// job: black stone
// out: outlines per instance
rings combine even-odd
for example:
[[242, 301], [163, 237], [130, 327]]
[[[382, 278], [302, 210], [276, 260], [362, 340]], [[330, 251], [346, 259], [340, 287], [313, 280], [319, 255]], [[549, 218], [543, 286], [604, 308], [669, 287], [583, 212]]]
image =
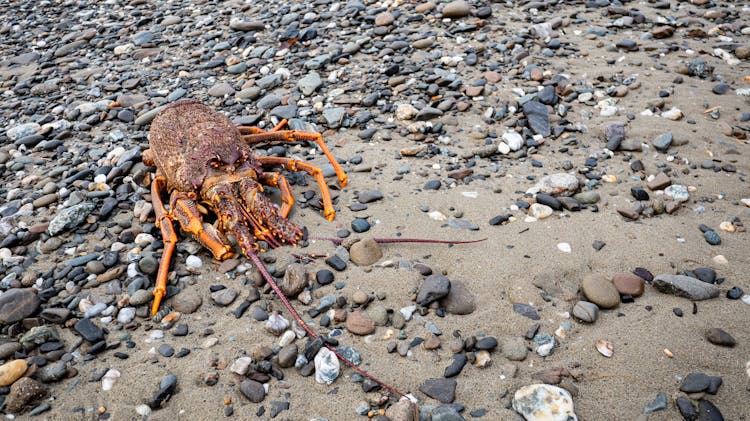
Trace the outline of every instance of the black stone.
[[495, 349], [498, 345], [498, 341], [493, 337], [489, 336], [478, 339], [474, 347], [479, 350], [484, 350], [491, 351]]
[[527, 304], [521, 303], [513, 304], [513, 308], [516, 313], [528, 318], [532, 320], [540, 320], [540, 317], [537, 312], [535, 308]]
[[698, 421], [724, 421], [723, 416], [717, 407], [711, 402], [703, 399], [698, 402]]
[[562, 203], [556, 198], [550, 195], [540, 193], [536, 195], [536, 202], [548, 206], [553, 209], [558, 211], [562, 209]]
[[290, 405], [289, 402], [283, 401], [272, 401], [271, 403], [270, 418], [274, 418], [281, 412], [285, 410], [288, 410]]
[[646, 269], [641, 267], [638, 267], [634, 269], [632, 273], [640, 277], [646, 281], [647, 282], [652, 282], [654, 278], [654, 276], [651, 272]]
[[346, 269], [347, 265], [339, 256], [335, 255], [334, 255], [324, 260], [326, 261], [324, 262], [337, 271], [342, 271]]
[[75, 324], [74, 329], [86, 340], [91, 343], [95, 343], [104, 340], [104, 333], [102, 329], [96, 325], [88, 318], [85, 318], [80, 320]]
[[334, 280], [334, 274], [330, 271], [326, 269], [321, 269], [323, 270], [319, 270], [316, 274], [316, 281], [321, 285], [327, 285], [333, 282]]
[[708, 389], [705, 391], [708, 393], [714, 395], [717, 393], [723, 382], [723, 381], [722, 377], [718, 376], [710, 376], [710, 381]]
[[728, 299], [735, 300], [739, 299], [744, 295], [744, 291], [740, 288], [735, 286], [736, 287], [734, 287], [727, 291], [726, 296]]
[[440, 189], [441, 185], [441, 184], [440, 180], [430, 180], [424, 185], [423, 189], [426, 190], [436, 190]]
[[682, 309], [680, 308], [676, 307], [674, 308], [673, 309], [673, 313], [678, 317], [682, 317], [683, 315], [684, 314]]
[[499, 225], [503, 223], [508, 221], [512, 216], [512, 214], [507, 214], [503, 215], [500, 215], [496, 216], [489, 220], [489, 225]]
[[715, 270], [711, 268], [704, 267], [700, 267], [693, 270], [693, 273], [697, 279], [707, 283], [714, 283], [716, 279], [717, 274]]
[[455, 391], [457, 383], [454, 379], [437, 378], [435, 379], [427, 379], [419, 388], [419, 390], [426, 395], [443, 403], [452, 403], [455, 399]]
[[676, 404], [679, 411], [685, 421], [696, 421], [698, 418], [698, 414], [693, 406], [692, 401], [684, 397], [678, 397], [676, 400]]
[[356, 218], [352, 221], [351, 226], [353, 231], [357, 233], [362, 233], [368, 231], [371, 227], [369, 222], [366, 219], [362, 218]]
[[649, 195], [646, 191], [646, 190], [640, 187], [631, 187], [631, 194], [636, 200], [641, 201], [645, 201], [649, 200]]
[[174, 348], [167, 344], [163, 343], [159, 345], [158, 350], [159, 354], [165, 357], [170, 357], [174, 355]]
[[457, 376], [462, 370], [468, 361], [468, 359], [465, 354], [456, 354], [453, 356], [453, 360], [449, 366], [445, 368], [444, 377], [448, 378]]
[[710, 382], [710, 377], [704, 373], [700, 372], [695, 372], [687, 375], [683, 380], [680, 386], [680, 390], [686, 393], [693, 393], [702, 392], [709, 388]]
[[176, 325], [172, 333], [174, 336], [179, 337], [186, 336], [188, 333], [188, 325], [184, 323], [179, 323], [181, 324]]

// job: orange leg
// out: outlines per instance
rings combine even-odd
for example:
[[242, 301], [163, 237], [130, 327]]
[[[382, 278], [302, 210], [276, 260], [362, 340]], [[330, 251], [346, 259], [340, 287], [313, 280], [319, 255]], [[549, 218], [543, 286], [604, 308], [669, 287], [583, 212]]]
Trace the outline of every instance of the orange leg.
[[178, 221], [183, 229], [190, 234], [203, 245], [211, 250], [217, 260], [223, 260], [233, 255], [231, 246], [224, 236], [219, 233], [214, 227], [202, 221], [195, 202], [188, 194], [176, 191], [172, 193], [170, 200], [170, 211], [166, 210], [160, 196], [166, 190], [166, 179], [160, 176], [154, 179], [151, 186], [152, 202], [156, 216], [156, 225], [160, 228], [164, 243], [164, 249], [157, 274], [156, 283], [154, 290], [154, 302], [152, 308], [152, 315], [156, 314], [162, 299], [166, 293], [166, 284], [171, 260], [178, 239], [174, 227], [173, 220]]
[[308, 141], [316, 143], [333, 166], [341, 187], [345, 187], [348, 182], [347, 176], [325, 144], [320, 133], [288, 130], [280, 130], [287, 121], [283, 121], [269, 132], [265, 132], [261, 129], [243, 126], [238, 128], [244, 141], [251, 144], [257, 143], [274, 142], [289, 142]]
[[311, 164], [289, 158], [279, 157], [257, 157], [262, 165], [279, 165], [290, 171], [304, 171], [311, 175], [317, 182], [321, 190], [322, 201], [324, 210], [324, 217], [329, 221], [334, 220], [335, 214], [329, 189], [325, 182], [321, 169]]
[[155, 315], [158, 310], [160, 303], [166, 292], [166, 285], [170, 262], [178, 239], [171, 219], [169, 214], [165, 208], [160, 196], [166, 187], [166, 179], [162, 177], [157, 177], [152, 181], [151, 186], [152, 203], [154, 208], [156, 219], [156, 226], [160, 228], [164, 245], [164, 250], [160, 262], [156, 280], [156, 284], [153, 292], [154, 298], [154, 302], [152, 308], [152, 315]]
[[268, 172], [261, 175], [259, 180], [262, 184], [278, 188], [280, 192], [282, 205], [279, 211], [279, 215], [283, 218], [287, 218], [295, 202], [291, 189], [287, 180], [282, 174], [274, 172]]

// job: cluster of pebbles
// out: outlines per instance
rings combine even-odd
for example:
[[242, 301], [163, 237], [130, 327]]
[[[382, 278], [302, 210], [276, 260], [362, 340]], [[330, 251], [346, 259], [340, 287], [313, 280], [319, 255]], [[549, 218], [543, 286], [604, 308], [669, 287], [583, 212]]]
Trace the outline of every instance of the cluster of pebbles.
[[[368, 378], [346, 370], [324, 344], [366, 368], [369, 350], [380, 349], [394, 372], [371, 374], [412, 384], [422, 420], [461, 420], [466, 418], [548, 420], [638, 418], [661, 410], [669, 419], [706, 420], [737, 419], [745, 415], [747, 376], [674, 366], [674, 389], [654, 391], [657, 399], [644, 401], [642, 413], [617, 413], [618, 403], [593, 399], [579, 355], [560, 358], [582, 334], [643, 307], [650, 313], [661, 295], [682, 297], [685, 304], [671, 310], [675, 318], [698, 314], [698, 303], [722, 301], [733, 312], [749, 314], [747, 263], [728, 260], [747, 244], [744, 222], [749, 216], [748, 166], [750, 10], [739, 2], [717, 0], [581, 1], [320, 1], [304, 3], [177, 1], [67, 1], [0, 4], [0, 260], [0, 404], [7, 415], [50, 413], [63, 419], [79, 416], [120, 419], [166, 411], [268, 417], [355, 419], [358, 415], [395, 421], [414, 419], [416, 408], [406, 399], [399, 400]], [[292, 129], [320, 131], [352, 177], [354, 190], [331, 187], [339, 210], [336, 236], [344, 243], [319, 261], [286, 248], [262, 255], [272, 275], [322, 337], [311, 341], [286, 312], [253, 267], [242, 258], [209, 265], [210, 254], [192, 240], [180, 241], [162, 310], [152, 319], [148, 308], [163, 246], [147, 188], [153, 170], [141, 162], [149, 123], [164, 105], [191, 96], [229, 115], [236, 124], [270, 127], [287, 118]], [[483, 293], [464, 277], [418, 260], [391, 258], [368, 235], [388, 225], [386, 203], [400, 200], [394, 192], [417, 195], [422, 204], [412, 216], [457, 240], [500, 236], [538, 224], [581, 224], [615, 215], [620, 223], [645, 224], [656, 218], [700, 221], [664, 247], [699, 241], [703, 256], [694, 261], [655, 276], [648, 269], [622, 267], [619, 274], [589, 274], [562, 284], [541, 280], [525, 286], [534, 299], [498, 303], [529, 324], [520, 332], [492, 331], [480, 324], [444, 332], [445, 325], [477, 313]], [[304, 174], [289, 173], [297, 201], [294, 221], [322, 228], [317, 188]], [[407, 272], [415, 287], [403, 297], [376, 286], [367, 292], [351, 286], [350, 273], [398, 277]], [[718, 348], [747, 350], [748, 336], [741, 326], [705, 326], [702, 337]], [[260, 146], [257, 153], [314, 161], [331, 177], [334, 171], [313, 147], [296, 144]], [[491, 193], [493, 206], [485, 220], [472, 219], [468, 204], [431, 205], [460, 187], [462, 203]], [[361, 385], [363, 401], [321, 405], [310, 414], [306, 400], [325, 400], [347, 381]], [[461, 384], [489, 372], [494, 380], [486, 400]], [[620, 343], [604, 337], [585, 346], [616, 359]], [[252, 343], [221, 330], [239, 322], [256, 332]], [[403, 380], [404, 373], [427, 361], [435, 368], [433, 376]], [[570, 242], [557, 242], [557, 251], [576, 256]], [[596, 253], [606, 252], [606, 237], [591, 244]], [[498, 185], [512, 179], [511, 192]], [[639, 304], [646, 293], [652, 304]], [[677, 358], [665, 347], [664, 358]]]

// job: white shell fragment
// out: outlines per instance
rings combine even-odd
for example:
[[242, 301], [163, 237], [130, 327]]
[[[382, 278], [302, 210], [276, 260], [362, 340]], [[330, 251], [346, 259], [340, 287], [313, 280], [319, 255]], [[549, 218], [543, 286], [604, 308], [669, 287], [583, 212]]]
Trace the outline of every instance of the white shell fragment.
[[565, 253], [571, 253], [572, 251], [571, 245], [568, 243], [558, 243], [557, 246], [558, 250]]
[[329, 385], [333, 383], [339, 375], [340, 369], [339, 360], [333, 352], [326, 348], [321, 348], [315, 357], [314, 361], [315, 369], [315, 378], [318, 383], [322, 384], [324, 383]]
[[598, 340], [596, 343], [596, 349], [604, 356], [610, 358], [613, 354], [613, 345], [611, 342], [601, 339], [603, 340]]
[[109, 369], [102, 378], [102, 391], [108, 391], [112, 389], [116, 381], [121, 375], [119, 371], [115, 369]]

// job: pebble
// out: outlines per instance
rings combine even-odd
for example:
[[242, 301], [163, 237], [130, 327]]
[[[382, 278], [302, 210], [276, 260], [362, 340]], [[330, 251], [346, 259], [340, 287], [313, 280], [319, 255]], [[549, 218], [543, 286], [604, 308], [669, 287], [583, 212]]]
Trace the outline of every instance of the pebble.
[[360, 311], [355, 311], [348, 314], [346, 320], [346, 329], [350, 332], [356, 335], [362, 335], [360, 336], [368, 335], [374, 332], [376, 328], [374, 321]]
[[659, 392], [655, 400], [648, 404], [644, 406], [643, 414], [647, 414], [663, 410], [667, 408], [667, 395], [663, 392]]
[[451, 282], [445, 275], [434, 274], [426, 277], [419, 289], [416, 302], [420, 305], [425, 306], [448, 295], [451, 287]]
[[420, 391], [429, 397], [443, 403], [453, 403], [455, 399], [455, 395], [457, 383], [455, 379], [441, 378], [435, 378], [431, 379], [426, 379], [422, 384], [419, 388]]
[[511, 361], [524, 361], [526, 358], [528, 350], [526, 346], [525, 342], [522, 338], [518, 337], [512, 337], [503, 341], [502, 346], [502, 353], [504, 357]]
[[596, 304], [586, 301], [578, 301], [574, 306], [572, 310], [572, 315], [577, 319], [583, 322], [588, 323], [593, 323], [597, 320], [599, 313], [599, 308]]
[[469, 15], [469, 5], [465, 1], [461, 0], [456, 0], [446, 4], [442, 10], [442, 18], [458, 18], [465, 17]]
[[34, 289], [28, 288], [12, 288], [0, 294], [0, 324], [11, 324], [19, 321], [35, 313], [39, 308], [41, 301]]
[[738, 342], [728, 333], [722, 329], [718, 328], [711, 328], [706, 331], [705, 336], [707, 340], [713, 344], [726, 347], [734, 347]]
[[[202, 303], [202, 297], [196, 288], [186, 288], [172, 298], [170, 305], [177, 312], [184, 314], [191, 314], [198, 310]], [[131, 304], [133, 303], [131, 296]]]
[[521, 387], [514, 395], [512, 403], [513, 408], [527, 420], [569, 421], [578, 419], [574, 411], [574, 407], [572, 398], [569, 392], [559, 387], [546, 384], [534, 384]]
[[240, 382], [240, 392], [251, 402], [255, 403], [259, 403], [263, 401], [265, 397], [266, 393], [264, 386], [260, 383], [253, 380], [247, 379]]
[[11, 386], [8, 394], [5, 399], [5, 410], [9, 413], [19, 413], [24, 409], [33, 405], [48, 395], [48, 388], [43, 384], [29, 377], [22, 377]]
[[317, 383], [331, 385], [339, 375], [340, 371], [340, 367], [339, 360], [333, 352], [326, 348], [321, 348], [318, 352], [314, 359], [315, 371], [315, 379]]
[[587, 299], [598, 306], [598, 307], [607, 309], [616, 307], [620, 302], [620, 297], [618, 291], [611, 281], [599, 275], [594, 274], [590, 274], [585, 276], [581, 283], [581, 288]]
[[636, 275], [627, 273], [621, 273], [613, 275], [612, 282], [614, 286], [621, 295], [630, 295], [637, 298], [643, 294], [645, 286], [645, 281], [640, 277]]
[[72, 229], [81, 224], [90, 213], [94, 210], [95, 206], [94, 202], [84, 202], [79, 204], [66, 208], [57, 212], [54, 218], [50, 222], [47, 230], [51, 236], [55, 236], [64, 231]]
[[238, 292], [232, 288], [224, 288], [211, 294], [211, 298], [217, 305], [222, 306], [227, 306], [231, 304], [237, 298]]
[[286, 269], [283, 277], [277, 284], [284, 294], [289, 297], [296, 297], [307, 285], [307, 273], [304, 265], [297, 263], [291, 263]]
[[694, 301], [700, 301], [718, 297], [720, 292], [719, 288], [714, 285], [706, 283], [694, 278], [682, 275], [663, 274], [654, 277], [653, 284], [654, 288], [663, 293], [684, 297]]
[[447, 295], [440, 299], [440, 306], [446, 310], [449, 314], [458, 315], [465, 315], [473, 313], [476, 309], [475, 295], [470, 291], [464, 282], [458, 280], [454, 280], [450, 282], [450, 289]]
[[10, 386], [17, 380], [25, 373], [28, 366], [26, 360], [20, 359], [7, 362], [0, 366], [0, 387]]
[[380, 260], [383, 256], [383, 254], [379, 244], [372, 239], [368, 238], [356, 242], [349, 248], [350, 258], [351, 261], [359, 266], [368, 266], [373, 264]]
[[445, 378], [449, 378], [457, 376], [461, 372], [468, 361], [468, 359], [465, 354], [454, 354], [451, 364], [445, 368], [444, 375]]

